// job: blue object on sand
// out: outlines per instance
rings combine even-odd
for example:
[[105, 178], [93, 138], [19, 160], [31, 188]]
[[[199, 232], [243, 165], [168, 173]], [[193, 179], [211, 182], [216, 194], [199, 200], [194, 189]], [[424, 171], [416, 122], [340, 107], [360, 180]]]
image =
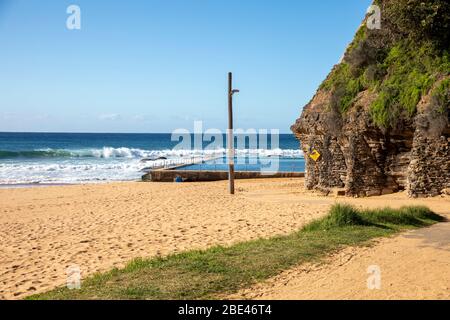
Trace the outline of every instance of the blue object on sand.
[[183, 180], [181, 176], [176, 176], [175, 181], [176, 183], [180, 183], [184, 181]]

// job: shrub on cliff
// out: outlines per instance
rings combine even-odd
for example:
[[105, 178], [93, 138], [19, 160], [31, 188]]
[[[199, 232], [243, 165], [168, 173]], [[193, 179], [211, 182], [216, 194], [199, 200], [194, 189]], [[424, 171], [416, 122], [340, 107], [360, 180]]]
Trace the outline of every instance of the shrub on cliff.
[[385, 20], [396, 27], [396, 32], [406, 35], [412, 40], [417, 41], [429, 40], [433, 42], [439, 47], [444, 49], [448, 47], [450, 39], [450, 2], [447, 0], [391, 0], [387, 1], [377, 1], [382, 3], [387, 3], [383, 7], [384, 10]]

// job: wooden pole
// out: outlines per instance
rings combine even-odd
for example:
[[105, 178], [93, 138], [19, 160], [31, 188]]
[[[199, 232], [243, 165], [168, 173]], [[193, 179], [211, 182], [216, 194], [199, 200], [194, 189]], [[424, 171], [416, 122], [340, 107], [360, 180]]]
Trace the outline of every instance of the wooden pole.
[[229, 173], [229, 191], [231, 195], [235, 195], [234, 178], [235, 173], [234, 170], [234, 146], [233, 123], [233, 96], [232, 75], [231, 71], [228, 75], [228, 151]]

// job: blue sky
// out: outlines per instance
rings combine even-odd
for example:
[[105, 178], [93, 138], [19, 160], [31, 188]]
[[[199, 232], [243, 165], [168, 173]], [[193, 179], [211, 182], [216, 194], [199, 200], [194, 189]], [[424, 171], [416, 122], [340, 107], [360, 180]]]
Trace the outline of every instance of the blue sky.
[[[170, 132], [177, 128], [192, 129], [194, 120], [203, 120], [206, 128], [225, 128], [227, 124], [227, 72], [234, 72], [235, 86], [242, 91], [235, 99], [235, 126], [243, 129], [254, 128], [278, 129], [286, 133], [330, 70], [339, 60], [364, 16], [371, 0], [329, 0], [313, 1], [291, 0], [136, 0], [122, 1], [90, 0], [54, 1], [0, 0], [0, 131], [93, 132]], [[67, 7], [76, 3], [81, 9], [81, 30], [66, 29]]]

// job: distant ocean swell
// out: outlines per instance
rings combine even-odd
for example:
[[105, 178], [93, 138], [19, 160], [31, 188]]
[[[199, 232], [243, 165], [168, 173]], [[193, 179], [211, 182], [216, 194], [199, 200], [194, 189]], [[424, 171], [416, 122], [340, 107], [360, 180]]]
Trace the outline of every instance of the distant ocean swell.
[[[45, 149], [18, 151], [10, 151], [0, 150], [0, 159], [15, 159], [19, 158], [26, 159], [53, 158], [100, 158], [104, 159], [115, 158], [142, 159], [146, 158], [155, 159], [162, 157], [170, 158], [206, 156], [217, 154], [225, 154], [226, 149], [210, 150], [179, 150], [175, 149], [159, 150], [146, 150], [122, 147], [122, 148], [103, 147], [98, 149], [83, 149], [75, 150], [63, 149], [59, 150], [51, 149]], [[237, 149], [235, 153], [239, 156], [249, 155], [260, 156], [276, 156], [298, 158], [302, 158], [303, 154], [301, 150], [285, 149], [276, 149], [272, 150], [264, 149], [249, 149], [241, 150]]]

